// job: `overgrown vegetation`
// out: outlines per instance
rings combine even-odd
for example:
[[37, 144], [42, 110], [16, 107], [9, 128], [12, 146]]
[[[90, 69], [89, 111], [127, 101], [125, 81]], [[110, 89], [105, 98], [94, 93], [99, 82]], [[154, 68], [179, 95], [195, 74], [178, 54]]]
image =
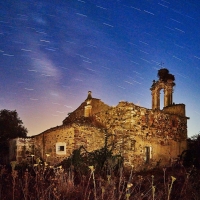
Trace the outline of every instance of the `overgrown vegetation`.
[[154, 169], [150, 171], [142, 172], [135, 172], [133, 166], [130, 171], [125, 171], [122, 166], [115, 171], [109, 171], [112, 173], [108, 173], [103, 168], [104, 174], [100, 175], [96, 170], [94, 166], [87, 166], [88, 171], [83, 175], [77, 174], [74, 167], [71, 166], [65, 169], [62, 166], [54, 167], [37, 164], [31, 165], [26, 169], [21, 168], [16, 170], [15, 163], [12, 163], [12, 167], [1, 166], [0, 183], [0, 200], [21, 200], [23, 199], [27, 200], [31, 199], [38, 200], [58, 200], [62, 199], [71, 200], [118, 200], [122, 199], [139, 200], [173, 200], [177, 199], [184, 200], [198, 200], [200, 196], [200, 171], [194, 167], [190, 168], [186, 168], [180, 164], [173, 167], [168, 167], [161, 169]]
[[199, 134], [197, 135], [196, 135], [188, 139], [187, 144], [188, 142], [188, 149], [182, 153], [181, 158], [183, 161], [183, 165], [187, 167], [191, 167], [192, 165], [196, 167], [196, 168], [200, 168], [200, 134]]
[[98, 174], [105, 175], [105, 171], [107, 174], [111, 174], [111, 170], [113, 172], [119, 169], [123, 164], [123, 158], [119, 155], [113, 155], [113, 152], [114, 144], [110, 145], [108, 145], [108, 139], [111, 135], [106, 131], [108, 130], [104, 130], [105, 136], [104, 147], [100, 149], [96, 150], [92, 152], [88, 152], [82, 145], [79, 149], [74, 150], [71, 156], [71, 157], [68, 158], [62, 161], [59, 165], [62, 165], [64, 169], [66, 169], [72, 167], [77, 173], [81, 175], [85, 175], [88, 171], [88, 166], [94, 166], [95, 170]]

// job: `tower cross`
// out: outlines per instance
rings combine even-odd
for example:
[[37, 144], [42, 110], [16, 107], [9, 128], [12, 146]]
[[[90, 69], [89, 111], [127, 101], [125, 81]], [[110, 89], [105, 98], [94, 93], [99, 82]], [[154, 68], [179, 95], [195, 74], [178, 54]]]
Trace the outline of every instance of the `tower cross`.
[[163, 68], [164, 64], [162, 61], [159, 65], [162, 67], [160, 68]]

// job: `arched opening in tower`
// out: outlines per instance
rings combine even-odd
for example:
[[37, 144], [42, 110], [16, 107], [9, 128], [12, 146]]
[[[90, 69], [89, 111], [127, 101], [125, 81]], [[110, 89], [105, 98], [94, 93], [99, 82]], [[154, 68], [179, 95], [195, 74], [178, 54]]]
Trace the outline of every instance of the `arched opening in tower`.
[[161, 89], [160, 92], [160, 109], [161, 111], [164, 107], [164, 89]]

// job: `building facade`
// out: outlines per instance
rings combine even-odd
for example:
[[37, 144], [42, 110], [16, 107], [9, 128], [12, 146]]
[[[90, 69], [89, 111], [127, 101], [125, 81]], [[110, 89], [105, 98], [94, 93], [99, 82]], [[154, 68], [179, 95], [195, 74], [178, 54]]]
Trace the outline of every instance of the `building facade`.
[[[158, 164], [163, 165], [167, 165], [187, 148], [187, 122], [188, 118], [185, 113], [185, 104], [173, 104], [173, 98], [174, 76], [166, 69], [160, 69], [158, 72], [159, 79], [153, 83], [150, 89], [152, 97], [152, 109], [148, 109], [134, 104], [134, 103], [122, 101], [116, 106], [110, 106], [106, 104], [99, 99], [93, 98], [90, 90], [86, 99], [74, 112], [63, 120], [63, 125], [52, 128], [32, 137], [31, 141], [34, 140], [34, 148], [28, 152], [36, 157], [39, 157], [53, 165], [58, 163], [72, 154], [73, 150], [77, 149], [82, 145], [89, 151], [93, 151], [102, 148], [105, 142], [105, 132], [109, 133], [108, 142], [113, 148], [113, 153], [123, 155], [125, 167], [133, 165], [138, 170], [146, 164], [153, 166]], [[160, 110], [160, 91], [164, 89], [164, 108]], [[16, 151], [19, 151], [16, 146]]]

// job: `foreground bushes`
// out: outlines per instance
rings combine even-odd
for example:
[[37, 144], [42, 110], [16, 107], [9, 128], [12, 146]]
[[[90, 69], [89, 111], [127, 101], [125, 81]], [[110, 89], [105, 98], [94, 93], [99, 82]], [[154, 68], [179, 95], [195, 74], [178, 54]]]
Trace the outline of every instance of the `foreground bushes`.
[[112, 200], [128, 199], [147, 200], [170, 200], [174, 199], [189, 200], [196, 200], [200, 199], [200, 172], [194, 168], [185, 169], [183, 166], [178, 166], [160, 169], [154, 169], [150, 171], [135, 173], [133, 167], [130, 171], [126, 171], [121, 167], [116, 172], [106, 173], [106, 172], [101, 175], [95, 171], [94, 166], [88, 166], [88, 172], [84, 175], [74, 171], [74, 167], [72, 165], [69, 169], [64, 169], [60, 166], [55, 168], [49, 167], [45, 167], [43, 165], [31, 166], [27, 169], [11, 169], [1, 166], [0, 189], [0, 200], [20, 200], [24, 199], [27, 200], [31, 199], [38, 200], [61, 200], [59, 199], [68, 200]]

